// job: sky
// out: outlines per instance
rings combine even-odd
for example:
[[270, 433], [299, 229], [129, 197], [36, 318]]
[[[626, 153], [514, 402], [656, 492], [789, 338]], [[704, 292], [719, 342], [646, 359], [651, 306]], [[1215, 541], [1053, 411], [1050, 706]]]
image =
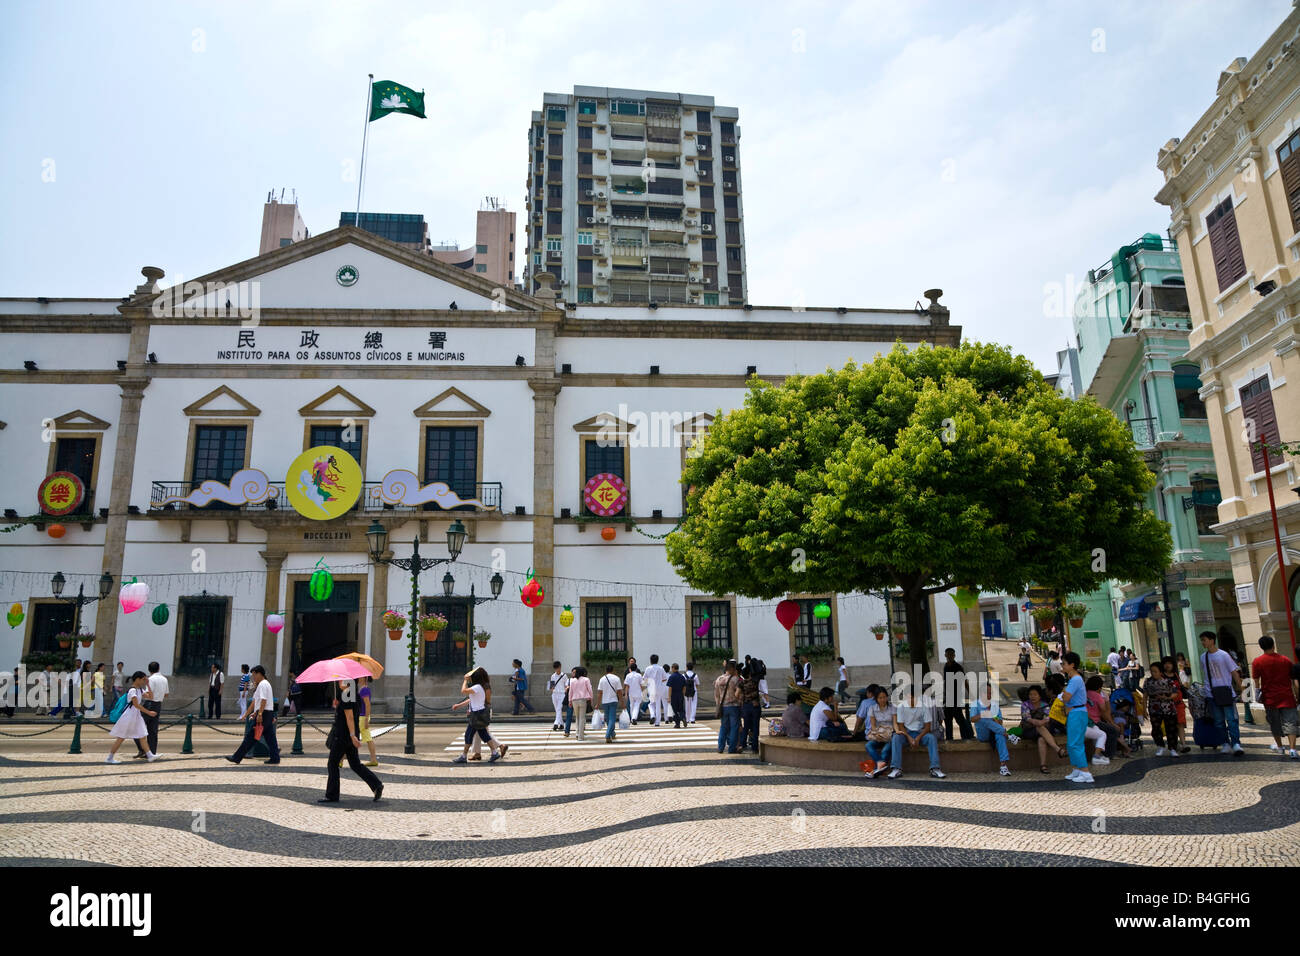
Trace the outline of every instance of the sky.
[[256, 256], [266, 193], [295, 191], [312, 234], [330, 230], [354, 206], [369, 74], [426, 91], [427, 121], [395, 114], [372, 124], [363, 205], [366, 211], [424, 213], [434, 242], [472, 243], [476, 209], [490, 195], [523, 214], [529, 118], [546, 93], [593, 85], [712, 95], [718, 105], [738, 107], [750, 302], [757, 305], [908, 308], [935, 286], [967, 339], [1005, 343], [1049, 372], [1073, 334], [1061, 308], [1087, 272], [1140, 234], [1167, 230], [1169, 211], [1156, 203], [1158, 148], [1186, 132], [1211, 104], [1220, 71], [1238, 55], [1251, 56], [1291, 10], [1290, 0], [1181, 0], [1116, 3], [859, 0], [851, 2], [587, 2], [434, 4], [371, 2], [7, 2], [0, 56], [6, 96], [0, 99], [0, 296], [118, 297], [132, 292], [146, 263], [166, 269], [165, 285]]

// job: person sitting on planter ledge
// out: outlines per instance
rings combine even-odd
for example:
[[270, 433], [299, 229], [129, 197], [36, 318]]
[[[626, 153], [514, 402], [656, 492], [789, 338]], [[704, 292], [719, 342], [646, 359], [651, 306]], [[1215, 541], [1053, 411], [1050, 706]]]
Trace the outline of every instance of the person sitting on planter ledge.
[[822, 687], [819, 693], [819, 702], [813, 707], [809, 720], [809, 740], [836, 742], [848, 738], [850, 733], [845, 722], [830, 703], [837, 691], [830, 687]]
[[1016, 742], [1017, 738], [1009, 737], [1003, 725], [999, 702], [993, 700], [991, 681], [980, 681], [980, 694], [970, 707], [971, 717], [977, 739], [982, 742], [993, 742], [997, 750], [1000, 765], [999, 774], [1008, 777], [1011, 773], [1008, 765], [1009, 759], [1008, 741]]
[[901, 766], [904, 745], [914, 748], [925, 746], [929, 752], [930, 776], [941, 779], [946, 776], [939, 767], [938, 740], [932, 731], [931, 708], [917, 702], [914, 688], [909, 692], [907, 705], [899, 706], [896, 711], [890, 768], [888, 779], [897, 779], [903, 775]]

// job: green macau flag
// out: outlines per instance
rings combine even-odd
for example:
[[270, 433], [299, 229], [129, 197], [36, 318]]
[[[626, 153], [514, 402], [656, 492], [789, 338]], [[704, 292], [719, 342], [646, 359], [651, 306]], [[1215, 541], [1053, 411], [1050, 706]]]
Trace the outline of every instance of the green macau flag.
[[374, 121], [390, 113], [404, 113], [425, 119], [423, 91], [418, 93], [411, 89], [391, 81], [378, 81], [372, 83], [370, 121]]

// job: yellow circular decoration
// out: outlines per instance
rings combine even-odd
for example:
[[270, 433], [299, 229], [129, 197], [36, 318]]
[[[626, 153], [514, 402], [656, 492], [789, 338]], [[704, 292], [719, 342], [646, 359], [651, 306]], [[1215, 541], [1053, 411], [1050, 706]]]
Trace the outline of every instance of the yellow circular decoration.
[[346, 514], [353, 507], [362, 490], [363, 478], [361, 468], [349, 453], [340, 448], [332, 446], [318, 446], [301, 453], [291, 464], [286, 477], [285, 490], [291, 505], [300, 515], [315, 520], [329, 520]]

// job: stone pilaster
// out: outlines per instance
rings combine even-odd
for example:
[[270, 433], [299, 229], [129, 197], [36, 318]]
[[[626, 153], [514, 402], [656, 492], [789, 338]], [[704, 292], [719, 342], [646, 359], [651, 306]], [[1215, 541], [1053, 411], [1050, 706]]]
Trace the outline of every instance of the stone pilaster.
[[[260, 553], [266, 567], [263, 616], [282, 610], [279, 577], [287, 553], [264, 551]], [[279, 634], [273, 634], [265, 628], [264, 616], [260, 623], [262, 640], [259, 661], [269, 672], [275, 672], [275, 663], [277, 659], [276, 644], [278, 640], [289, 640], [294, 628], [287, 622], [284, 630]], [[290, 654], [286, 653], [284, 657], [286, 671]], [[279, 677], [279, 673], [273, 675]]]
[[[554, 478], [555, 434], [554, 427], [556, 398], [562, 386], [555, 378], [555, 324], [539, 324], [536, 341], [536, 367], [539, 375], [528, 383], [534, 393], [533, 455], [534, 461], [532, 566], [536, 575], [547, 582], [548, 589], [554, 594], [554, 588], [549, 580], [554, 574], [554, 529], [555, 517]], [[554, 616], [548, 603], [545, 613], [532, 614], [532, 659], [529, 667], [532, 687], [544, 686], [554, 655]], [[547, 314], [556, 323], [560, 316]]]
[[[128, 356], [127, 375], [119, 384], [122, 394], [118, 421], [108, 514], [102, 558], [102, 570], [114, 576], [115, 584], [120, 586], [128, 524], [128, 515], [136, 461], [138, 427], [144, 391], [150, 382], [145, 366], [149, 328], [147, 321], [137, 320], [132, 327]], [[96, 646], [106, 652], [102, 659], [113, 662], [118, 658], [115, 645], [118, 604], [113, 593], [98, 603], [95, 622]]]

